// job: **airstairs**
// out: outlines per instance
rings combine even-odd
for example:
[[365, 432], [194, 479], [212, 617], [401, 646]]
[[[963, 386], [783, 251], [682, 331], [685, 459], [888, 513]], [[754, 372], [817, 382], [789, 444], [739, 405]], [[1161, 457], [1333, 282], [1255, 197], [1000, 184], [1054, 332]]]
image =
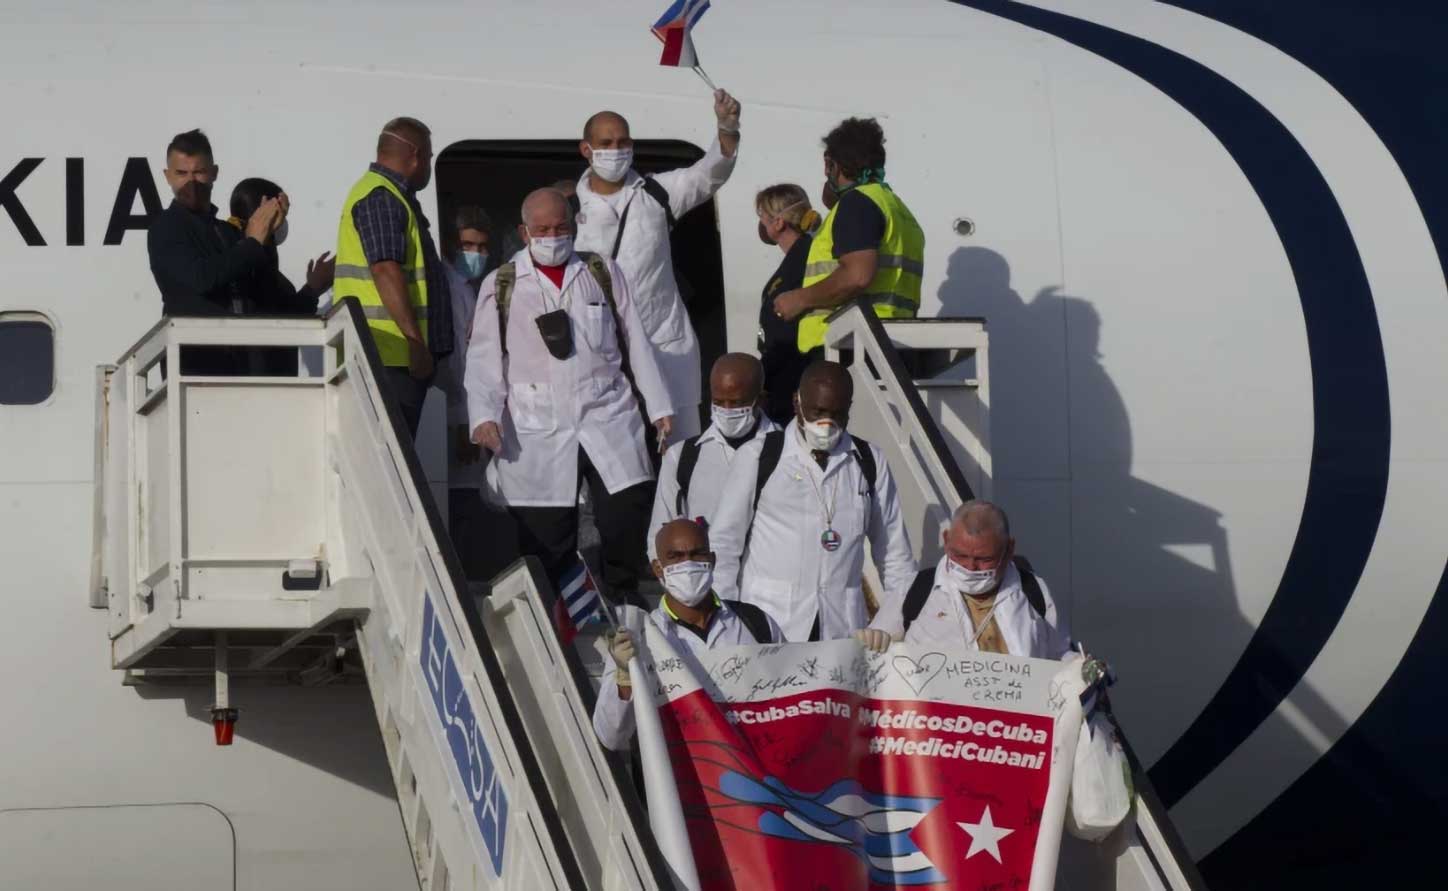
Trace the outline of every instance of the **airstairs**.
[[[359, 306], [347, 300], [323, 319], [164, 319], [97, 380], [97, 457], [92, 606], [108, 609], [112, 665], [131, 683], [214, 684], [218, 743], [224, 741], [236, 716], [233, 683], [368, 683], [422, 889], [664, 889], [679, 887], [655, 843], [624, 764], [598, 744], [589, 720], [595, 687], [577, 651], [559, 645], [548, 606], [552, 592], [532, 561], [517, 561], [479, 602], [468, 589], [399, 414], [378, 385], [379, 363]], [[858, 383], [852, 426], [883, 445], [897, 473], [914, 539], [930, 554], [940, 521], [963, 499], [989, 488], [987, 337], [979, 320], [887, 323], [851, 307], [832, 318], [827, 347], [847, 362]], [[1139, 769], [1137, 821], [1106, 843], [1063, 851], [1060, 889], [1183, 891], [1202, 887]], [[298, 351], [302, 373], [292, 377], [209, 377], [180, 374], [182, 353], [198, 346]]]

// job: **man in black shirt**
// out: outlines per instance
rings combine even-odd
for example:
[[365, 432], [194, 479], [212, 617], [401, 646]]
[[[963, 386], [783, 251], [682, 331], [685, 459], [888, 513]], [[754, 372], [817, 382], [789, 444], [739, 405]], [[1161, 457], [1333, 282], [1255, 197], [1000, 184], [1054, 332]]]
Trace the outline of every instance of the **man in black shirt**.
[[[288, 203], [285, 194], [263, 201], [247, 223], [241, 239], [218, 217], [210, 196], [218, 173], [208, 138], [198, 129], [177, 135], [168, 146], [165, 177], [175, 196], [172, 204], [152, 221], [148, 234], [149, 263], [162, 296], [163, 313], [167, 315], [241, 315], [251, 311], [240, 283], [269, 263], [264, 244], [285, 219]], [[232, 348], [192, 348], [183, 357], [184, 374], [233, 374], [246, 372], [246, 356]]]

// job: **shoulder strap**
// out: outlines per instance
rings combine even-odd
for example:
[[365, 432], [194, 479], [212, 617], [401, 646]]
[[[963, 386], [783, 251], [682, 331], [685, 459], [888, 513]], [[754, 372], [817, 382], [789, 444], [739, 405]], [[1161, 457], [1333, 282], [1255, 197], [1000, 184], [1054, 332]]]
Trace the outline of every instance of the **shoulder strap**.
[[668, 193], [664, 186], [652, 176], [643, 176], [642, 189], [662, 207], [666, 216], [667, 228], [671, 232], [675, 229], [677, 221], [671, 207]]
[[700, 453], [700, 434], [686, 439], [681, 445], [681, 452], [676, 474], [678, 490], [675, 502], [675, 514], [679, 517], [686, 517], [686, 510], [690, 484]]
[[869, 443], [857, 436], [851, 434], [856, 456], [861, 466], [862, 473], [868, 485], [871, 494], [875, 493], [877, 474], [877, 467], [873, 451]]
[[590, 272], [602, 290], [606, 301], [615, 316], [615, 322], [617, 323], [617, 311], [614, 298], [612, 278], [606, 262], [600, 255], [592, 252], [584, 252], [579, 255], [585, 262]]
[[755, 605], [735, 600], [722, 601], [734, 612], [759, 644], [771, 644], [776, 642], [773, 638], [767, 617], [761, 608]]
[[516, 279], [516, 265], [511, 261], [501, 265], [496, 272], [495, 283], [495, 299], [497, 306], [499, 318], [499, 333], [500, 351], [506, 354], [507, 346], [507, 329], [509, 306], [512, 292]]
[[765, 434], [762, 440], [751, 512], [751, 520], [745, 535], [741, 554], [748, 553], [762, 490], [778, 465], [784, 445], [784, 430], [775, 430]]
[[779, 463], [784, 444], [784, 430], [776, 430], [767, 433], [763, 439], [759, 462], [752, 509], [757, 512], [759, 502], [763, 488]]
[[1039, 581], [1026, 557], [1017, 554], [1013, 560], [1021, 579], [1022, 589], [1026, 599], [1037, 615], [1043, 618], [1046, 616], [1046, 609], [1044, 595]]
[[650, 426], [644, 407], [644, 399], [637, 385], [631, 368], [626, 330], [620, 317], [614, 295], [612, 277], [606, 260], [599, 254], [592, 252], [579, 252], [580, 256], [603, 293], [613, 319], [620, 357], [620, 368], [630, 387], [644, 421], [645, 430]]
[[909, 588], [904, 599], [902, 607], [903, 627], [907, 630], [921, 612], [934, 587], [935, 569], [932, 567], [919, 572]]

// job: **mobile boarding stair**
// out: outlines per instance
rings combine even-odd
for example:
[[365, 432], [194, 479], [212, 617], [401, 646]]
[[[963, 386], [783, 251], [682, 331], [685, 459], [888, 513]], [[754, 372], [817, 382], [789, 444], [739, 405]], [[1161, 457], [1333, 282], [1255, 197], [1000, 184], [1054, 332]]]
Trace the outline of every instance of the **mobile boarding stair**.
[[[664, 889], [677, 887], [621, 762], [603, 751], [590, 727], [594, 691], [576, 652], [560, 647], [545, 600], [552, 595], [533, 562], [520, 561], [498, 578], [482, 606], [471, 598], [399, 414], [376, 383], [380, 365], [360, 308], [347, 300], [323, 319], [164, 319], [97, 380], [97, 457], [92, 606], [109, 610], [112, 663], [132, 683], [214, 683], [217, 741], [227, 740], [237, 716], [229, 697], [231, 681], [331, 683], [359, 662], [371, 691], [422, 889]], [[888, 449], [917, 532], [989, 483], [984, 327], [978, 321], [905, 329], [852, 309], [836, 314], [829, 331], [829, 349], [845, 351], [857, 383], [855, 425]], [[1184, 891], [1201, 887], [1138, 770], [1139, 818], [1117, 843], [1063, 855], [1060, 889]], [[296, 350], [309, 359], [297, 377], [206, 377], [178, 374], [184, 349], [210, 346]], [[937, 372], [913, 376], [904, 369], [898, 348]], [[975, 377], [951, 380], [963, 360]]]

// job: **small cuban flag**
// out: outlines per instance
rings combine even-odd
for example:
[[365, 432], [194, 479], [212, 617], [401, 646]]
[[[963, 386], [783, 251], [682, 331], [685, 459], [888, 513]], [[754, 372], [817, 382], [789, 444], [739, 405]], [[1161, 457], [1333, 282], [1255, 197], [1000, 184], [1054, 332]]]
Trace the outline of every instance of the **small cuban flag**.
[[692, 28], [710, 7], [710, 0], [675, 0], [652, 27], [652, 32], [664, 45], [660, 65], [695, 69], [708, 82], [701, 69], [692, 39]]
[[580, 630], [595, 622], [604, 621], [604, 605], [598, 588], [580, 553], [577, 563], [564, 572], [558, 583], [558, 599], [555, 605], [555, 619], [560, 639], [565, 645], [571, 643]]

